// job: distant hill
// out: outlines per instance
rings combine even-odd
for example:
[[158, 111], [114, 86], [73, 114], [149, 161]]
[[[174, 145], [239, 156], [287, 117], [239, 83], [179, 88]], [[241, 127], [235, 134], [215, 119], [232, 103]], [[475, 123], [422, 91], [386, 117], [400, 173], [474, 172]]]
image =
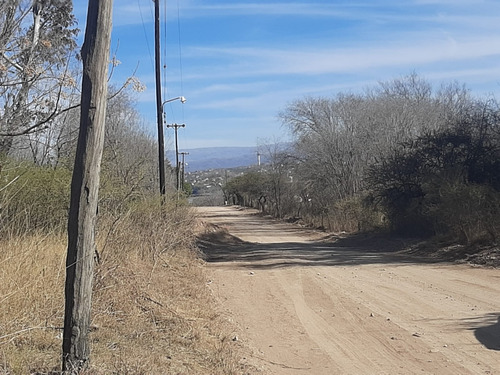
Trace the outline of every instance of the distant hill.
[[[190, 153], [184, 157], [187, 164], [186, 170], [192, 172], [213, 169], [217, 169], [241, 167], [255, 165], [258, 163], [257, 154], [258, 147], [211, 147], [207, 148], [201, 148], [181, 150]], [[168, 159], [175, 164], [175, 152], [167, 152]], [[265, 161], [263, 155], [260, 160], [263, 164]]]

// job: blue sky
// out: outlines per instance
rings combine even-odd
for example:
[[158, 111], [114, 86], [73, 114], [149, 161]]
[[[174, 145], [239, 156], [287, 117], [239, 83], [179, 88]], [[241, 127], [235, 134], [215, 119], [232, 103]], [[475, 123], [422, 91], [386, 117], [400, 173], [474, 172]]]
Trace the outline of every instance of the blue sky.
[[[288, 140], [288, 132], [276, 117], [290, 102], [309, 96], [333, 97], [340, 92], [359, 92], [380, 82], [415, 72], [432, 83], [455, 81], [465, 84], [476, 95], [482, 97], [493, 95], [498, 98], [500, 90], [500, 0], [340, 0], [324, 1], [160, 0], [162, 24], [162, 45], [164, 100], [182, 95], [188, 99], [185, 104], [175, 101], [165, 105], [168, 123], [185, 123], [187, 128], [179, 129], [179, 144], [181, 149], [218, 146], [255, 146], [267, 140]], [[114, 0], [112, 48], [121, 64], [114, 73], [112, 81], [118, 84], [134, 73], [146, 86], [146, 91], [137, 94], [138, 108], [152, 134], [156, 134], [154, 63], [154, 4], [152, 0]], [[79, 0], [73, 3], [80, 28], [84, 30], [87, 1]], [[173, 129], [165, 129], [167, 148], [173, 148]]]

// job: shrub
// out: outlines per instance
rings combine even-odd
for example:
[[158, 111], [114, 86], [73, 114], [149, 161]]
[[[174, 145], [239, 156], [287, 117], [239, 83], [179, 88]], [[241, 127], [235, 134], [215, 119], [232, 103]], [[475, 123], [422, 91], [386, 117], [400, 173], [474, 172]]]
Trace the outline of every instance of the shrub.
[[39, 230], [48, 231], [60, 231], [66, 228], [69, 205], [69, 197], [71, 177], [71, 173], [68, 169], [62, 168], [55, 169], [48, 167], [40, 167], [25, 163], [5, 162], [0, 172], [0, 232], [5, 233], [18, 234]]
[[363, 196], [354, 196], [342, 200], [336, 201], [328, 211], [328, 220], [329, 230], [338, 231], [354, 232], [361, 231], [369, 231], [376, 228], [380, 228], [382, 224], [380, 211], [379, 213], [375, 206], [369, 204], [367, 198]]
[[390, 229], [394, 232], [407, 235], [428, 234], [433, 230], [423, 211], [423, 201], [426, 194], [423, 187], [422, 163], [418, 155], [412, 155], [406, 145], [383, 160], [379, 165], [371, 167], [367, 181], [370, 188], [373, 192], [373, 201], [376, 205], [380, 205], [387, 218]]
[[[210, 290], [206, 284], [207, 276], [194, 246], [193, 216], [186, 207], [177, 207], [174, 202], [167, 201], [160, 210], [159, 201], [145, 201], [132, 207], [114, 226], [101, 217], [101, 229], [98, 238], [100, 261], [95, 267], [92, 303], [92, 318], [90, 339], [91, 351], [90, 373], [95, 374], [232, 374], [241, 373], [227, 323], [218, 312]], [[0, 374], [57, 373], [60, 367], [62, 330], [64, 314], [65, 239], [63, 235], [38, 233], [21, 237], [0, 238], [0, 294], [2, 298], [0, 305]]]
[[427, 213], [432, 219], [436, 234], [446, 236], [457, 239], [461, 242], [469, 244], [475, 242], [482, 241], [495, 242], [500, 234], [500, 195], [498, 191], [486, 185], [455, 183], [449, 183], [444, 185], [438, 190], [432, 191], [439, 196], [427, 198]]
[[454, 128], [424, 135], [411, 142], [405, 143], [390, 156], [385, 158], [380, 164], [371, 168], [368, 180], [369, 187], [373, 190], [376, 201], [381, 204], [387, 215], [393, 230], [404, 234], [447, 235], [466, 243], [487, 237], [494, 242], [499, 234], [498, 219], [500, 215], [500, 143], [497, 135], [498, 129], [497, 122], [487, 123], [492, 117], [468, 118]]

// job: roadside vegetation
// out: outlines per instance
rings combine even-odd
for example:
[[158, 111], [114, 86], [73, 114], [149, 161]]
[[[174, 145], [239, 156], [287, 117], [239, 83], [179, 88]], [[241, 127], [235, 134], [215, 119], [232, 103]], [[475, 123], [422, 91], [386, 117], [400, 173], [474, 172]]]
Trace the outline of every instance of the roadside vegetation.
[[230, 180], [223, 189], [228, 202], [259, 208], [264, 213], [337, 232], [361, 232], [381, 230], [401, 235], [430, 238], [446, 243], [457, 243], [467, 245], [496, 245], [500, 234], [500, 108], [495, 100], [473, 98], [465, 87], [457, 83], [444, 84], [437, 88], [415, 74], [381, 83], [362, 94], [339, 94], [331, 98], [303, 98], [292, 103], [279, 114], [285, 126], [289, 128], [294, 140], [286, 149], [274, 146], [263, 146], [261, 152], [266, 153], [271, 163]]
[[[385, 83], [361, 95], [340, 94], [333, 98], [304, 98], [293, 103], [279, 115], [296, 137], [291, 150], [270, 146], [265, 149], [272, 163], [228, 182], [225, 188], [226, 201], [254, 207], [275, 217], [297, 219], [334, 231], [358, 231], [386, 228], [396, 232], [440, 236], [451, 241], [496, 243], [500, 230], [500, 136], [497, 103], [472, 99], [466, 89], [454, 83], [436, 90], [415, 75]], [[71, 176], [78, 133], [80, 65], [75, 38], [77, 32], [70, 2], [37, 2], [17, 0], [0, 3], [0, 49], [5, 57], [0, 62], [0, 374], [57, 373], [61, 362], [67, 219]], [[143, 128], [142, 120], [134, 108], [134, 91], [143, 88], [133, 76], [121, 86], [109, 88], [104, 154], [102, 164], [95, 258], [90, 374], [230, 374], [247, 372], [240, 365], [233, 340], [206, 283], [202, 259], [195, 243], [196, 221], [183, 196], [174, 192], [175, 178], [171, 165], [167, 167], [167, 196], [163, 204], [158, 196], [157, 142]], [[119, 61], [112, 60], [113, 70]]]
[[[91, 347], [91, 373], [110, 374], [178, 373], [183, 374], [230, 374], [240, 370], [226, 322], [222, 317], [208, 288], [200, 254], [195, 245], [196, 222], [194, 216], [182, 197], [178, 201], [171, 178], [165, 203], [161, 204], [158, 191], [155, 141], [141, 129], [140, 120], [133, 108], [133, 100], [128, 92], [124, 91], [109, 102], [105, 153], [103, 157], [102, 182], [99, 205], [97, 246], [93, 293]], [[10, 152], [1, 157], [0, 187], [0, 374], [51, 373], [60, 369], [64, 304], [65, 261], [67, 245], [66, 231], [71, 173], [71, 155], [54, 160], [55, 153], [47, 151], [51, 157], [42, 163], [31, 157], [35, 148], [28, 137], [18, 137]], [[68, 143], [75, 143], [74, 138], [68, 138]]]
[[[71, 177], [78, 134], [81, 64], [77, 56], [76, 32], [71, 3], [14, 0], [0, 3], [0, 49], [4, 58], [0, 60], [0, 374], [59, 374], [61, 368], [67, 229]], [[90, 374], [227, 374], [242, 373], [230, 330], [208, 288], [200, 254], [195, 245], [196, 223], [193, 213], [186, 204], [184, 195], [175, 193], [173, 167], [167, 166], [167, 195], [163, 202], [159, 198], [157, 141], [143, 129], [142, 120], [135, 110], [134, 90], [142, 90], [142, 85], [133, 76], [120, 86], [110, 86], [106, 121], [106, 129], [99, 198], [92, 305]], [[113, 58], [112, 69], [117, 68], [118, 61]]]
[[[228, 325], [221, 315], [207, 284], [202, 258], [195, 244], [197, 226], [194, 215], [182, 196], [178, 199], [171, 177], [165, 202], [161, 205], [158, 190], [155, 140], [141, 129], [139, 117], [135, 113], [130, 93], [124, 91], [109, 102], [105, 152], [102, 167], [102, 186], [100, 194], [92, 308], [91, 359], [91, 374], [112, 374], [176, 373], [181, 374], [232, 374], [241, 372]], [[60, 369], [64, 304], [65, 263], [67, 246], [66, 230], [71, 174], [71, 157], [54, 160], [54, 154], [44, 163], [37, 162], [22, 151], [30, 148], [29, 138], [17, 138], [13, 148], [0, 159], [0, 374], [57, 373]]]
[[[118, 221], [101, 223], [101, 231], [98, 243], [99, 261], [95, 268], [93, 293], [90, 374], [149, 374], [153, 373], [202, 374], [228, 374], [239, 373], [238, 362], [225, 320], [221, 317], [207, 286], [207, 282], [199, 255], [193, 244], [193, 218], [187, 208], [166, 207], [162, 212], [157, 209], [157, 202], [141, 202], [141, 207], [130, 208]], [[0, 308], [0, 374], [59, 373], [60, 365], [64, 308], [64, 290], [66, 237], [61, 233], [40, 231], [3, 238], [0, 242], [0, 294], [2, 298]]]

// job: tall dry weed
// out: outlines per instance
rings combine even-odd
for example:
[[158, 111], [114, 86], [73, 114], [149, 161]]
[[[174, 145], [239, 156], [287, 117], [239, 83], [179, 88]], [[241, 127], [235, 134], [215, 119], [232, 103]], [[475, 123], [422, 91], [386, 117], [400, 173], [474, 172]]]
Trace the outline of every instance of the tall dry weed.
[[[225, 321], [218, 313], [208, 288], [202, 262], [194, 245], [193, 225], [195, 220], [188, 208], [166, 204], [161, 211], [144, 202], [118, 218], [101, 218], [98, 246], [99, 260], [95, 267], [91, 330], [91, 374], [245, 374], [239, 363]], [[64, 267], [66, 246], [64, 237], [52, 234], [26, 236], [3, 241], [0, 247], [0, 374], [56, 373], [60, 366], [64, 304]]]
[[60, 355], [62, 324], [64, 308], [63, 292], [65, 272], [65, 245], [63, 237], [53, 234], [35, 234], [28, 236], [18, 237], [0, 241], [0, 374], [27, 374], [39, 369], [51, 370], [57, 367]]

